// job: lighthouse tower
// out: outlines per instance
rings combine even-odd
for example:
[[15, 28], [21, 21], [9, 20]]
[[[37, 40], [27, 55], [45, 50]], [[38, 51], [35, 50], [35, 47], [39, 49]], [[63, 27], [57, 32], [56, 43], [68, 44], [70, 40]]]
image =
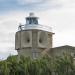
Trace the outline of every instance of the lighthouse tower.
[[22, 56], [20, 55], [27, 57], [29, 56], [34, 59], [39, 57], [43, 55], [42, 54], [44, 51], [49, 49], [52, 48], [52, 36], [53, 34], [51, 28], [52, 27], [48, 27], [44, 25], [40, 25], [38, 22], [38, 17], [35, 16], [34, 13], [30, 13], [28, 17], [26, 17], [26, 24], [24, 25], [19, 25], [18, 30], [16, 33], [15, 38], [15, 49], [17, 50], [18, 54], [18, 56]]

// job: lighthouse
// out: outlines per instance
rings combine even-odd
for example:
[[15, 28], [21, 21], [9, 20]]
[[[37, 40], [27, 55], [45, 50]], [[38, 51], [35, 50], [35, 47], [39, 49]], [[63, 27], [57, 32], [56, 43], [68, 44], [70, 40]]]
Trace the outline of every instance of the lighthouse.
[[26, 24], [22, 25], [21, 24], [19, 25], [18, 30], [15, 35], [15, 49], [17, 50], [19, 58], [21, 55], [27, 57], [32, 57], [30, 58], [35, 59], [41, 57], [43, 52], [51, 48], [52, 48], [52, 37], [53, 35], [52, 28], [45, 25], [43, 25], [39, 24], [38, 19], [40, 19], [33, 14], [35, 13], [30, 13], [28, 17], [25, 18], [26, 22]]

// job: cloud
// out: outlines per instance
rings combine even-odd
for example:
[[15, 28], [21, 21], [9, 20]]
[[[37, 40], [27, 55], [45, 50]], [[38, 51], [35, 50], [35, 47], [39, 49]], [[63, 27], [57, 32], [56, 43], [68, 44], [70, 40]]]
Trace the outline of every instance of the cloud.
[[69, 8], [75, 8], [75, 0], [2, 0], [4, 1], [0, 1], [0, 8], [1, 12], [0, 13], [2, 12], [2, 14], [6, 11], [7, 12], [16, 10], [14, 11], [26, 11], [24, 12], [29, 11], [38, 11], [51, 10], [55, 9], [58, 10], [56, 9]]
[[24, 24], [25, 20], [25, 16], [23, 16], [27, 14], [24, 12], [21, 13], [17, 11], [15, 12], [11, 12], [7, 14], [0, 15], [0, 59], [4, 59], [8, 57], [10, 54], [13, 55], [17, 54], [17, 51], [15, 49], [15, 34], [18, 30], [19, 23], [22, 22], [24, 25], [25, 23]]
[[[40, 17], [40, 21], [39, 19], [40, 24], [44, 25], [48, 25], [53, 27], [53, 32], [55, 32], [55, 34], [53, 38], [53, 46], [56, 47], [54, 46], [66, 45], [66, 44], [75, 46], [75, 37], [74, 39], [75, 35], [75, 20], [74, 22], [75, 18], [75, 11], [74, 7], [75, 8], [72, 4], [74, 4], [75, 2], [75, 1], [70, 2], [70, 0], [59, 0], [61, 1], [55, 0], [46, 0], [42, 2], [41, 1], [41, 0], [39, 1], [33, 2], [31, 3], [32, 2], [27, 3], [28, 4], [23, 6], [25, 7], [26, 5], [28, 9], [29, 8], [28, 5], [30, 3], [31, 9], [33, 8], [37, 10], [36, 12], [34, 9], [35, 14], [39, 17]], [[25, 23], [25, 17], [28, 16], [30, 9], [27, 13], [26, 9], [25, 12], [22, 8], [22, 11], [18, 10], [14, 10], [13, 12], [13, 10], [8, 13], [2, 14], [4, 15], [0, 14], [0, 56], [4, 58], [9, 55], [12, 54], [17, 54], [16, 50], [14, 50], [15, 46], [15, 33], [18, 29], [18, 26], [21, 21], [24, 25]], [[51, 10], [50, 8], [54, 9], [55, 8], [57, 7], [61, 8], [56, 10]], [[44, 11], [40, 11], [37, 9], [44, 9]], [[63, 6], [62, 8], [59, 6]], [[47, 7], [47, 11], [46, 9]], [[43, 8], [40, 8], [41, 7]]]
[[17, 0], [19, 4], [23, 4], [22, 5], [26, 4], [37, 3], [44, 1], [45, 0]]
[[45, 5], [51, 6], [55, 5], [53, 6], [58, 5], [64, 5], [62, 6], [66, 5], [70, 5], [75, 3], [75, 0], [17, 0], [18, 3], [23, 5], [32, 4], [34, 3], [35, 6], [35, 4], [39, 6], [40, 5]]
[[60, 0], [62, 4], [62, 7], [65, 8], [75, 8], [75, 0]]
[[57, 9], [61, 8], [59, 9], [66, 8], [75, 8], [75, 0], [17, 0], [18, 3], [22, 6], [27, 7], [25, 8], [33, 11], [40, 10], [44, 11], [42, 10], [52, 10], [50, 9], [54, 10], [52, 9]]
[[28, 8], [31, 9], [29, 8], [36, 10], [37, 7], [37, 10], [41, 9], [45, 9], [46, 10], [47, 9], [56, 8], [61, 6], [61, 2], [58, 0], [17, 0], [19, 4], [26, 6], [30, 7]]

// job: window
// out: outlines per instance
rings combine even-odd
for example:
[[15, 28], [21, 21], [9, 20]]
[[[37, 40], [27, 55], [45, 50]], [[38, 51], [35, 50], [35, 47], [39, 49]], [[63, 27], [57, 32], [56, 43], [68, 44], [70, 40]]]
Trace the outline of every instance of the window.
[[36, 59], [38, 57], [39, 53], [40, 52], [32, 52], [33, 59]]
[[38, 19], [35, 17], [31, 17], [33, 18], [27, 18], [26, 20], [26, 24], [38, 24]]

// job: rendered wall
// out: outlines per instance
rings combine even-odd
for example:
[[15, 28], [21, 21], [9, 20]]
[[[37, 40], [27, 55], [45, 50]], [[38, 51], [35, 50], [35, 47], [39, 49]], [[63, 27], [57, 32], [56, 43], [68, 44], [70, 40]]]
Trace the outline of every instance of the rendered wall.
[[15, 49], [17, 50], [22, 48], [31, 47], [32, 47], [32, 31], [18, 31], [20, 32], [16, 32], [15, 39]]
[[54, 48], [49, 51], [51, 52], [47, 52], [50, 54], [48, 55], [55, 56], [63, 56], [63, 54], [69, 54], [74, 57], [75, 57], [75, 49], [67, 46], [63, 46], [63, 47]]
[[48, 50], [46, 49], [52, 48], [52, 33], [46, 32], [47, 31], [37, 30], [27, 30], [23, 31], [20, 31], [16, 32], [15, 39], [15, 48], [18, 52], [19, 57], [21, 55], [23, 55], [27, 57], [29, 56], [33, 58], [33, 57], [37, 57], [42, 56], [41, 54], [44, 50]]

